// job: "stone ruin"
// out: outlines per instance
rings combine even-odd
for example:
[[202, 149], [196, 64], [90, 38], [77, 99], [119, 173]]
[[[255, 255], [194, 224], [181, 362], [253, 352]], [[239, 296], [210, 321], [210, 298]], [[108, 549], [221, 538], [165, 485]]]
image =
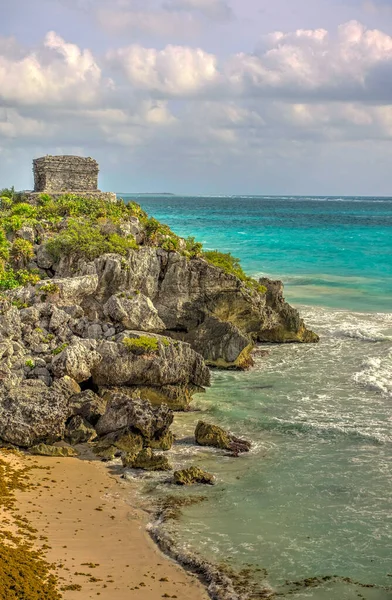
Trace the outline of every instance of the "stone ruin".
[[34, 192], [28, 195], [32, 200], [43, 193], [56, 197], [66, 194], [72, 194], [90, 198], [97, 198], [110, 201], [116, 200], [116, 194], [109, 192], [101, 192], [98, 188], [98, 179], [99, 167], [97, 161], [89, 157], [69, 156], [65, 155], [61, 156], [52, 156], [49, 155], [33, 160], [34, 188]]

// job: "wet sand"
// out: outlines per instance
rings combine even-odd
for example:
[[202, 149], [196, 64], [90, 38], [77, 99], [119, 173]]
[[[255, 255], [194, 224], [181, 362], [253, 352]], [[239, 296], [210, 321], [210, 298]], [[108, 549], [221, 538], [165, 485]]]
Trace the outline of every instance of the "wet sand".
[[[10, 456], [11, 460], [22, 461], [25, 466], [39, 466], [41, 469], [33, 469], [29, 475], [31, 482], [38, 485], [16, 493], [18, 509], [38, 531], [40, 536], [46, 536], [49, 548], [45, 549], [47, 560], [55, 564], [64, 600], [86, 600], [98, 597], [102, 600], [157, 600], [163, 598], [176, 598], [184, 600], [207, 600], [209, 596], [197, 577], [187, 572], [160, 552], [145, 530], [148, 514], [136, 506], [138, 502], [133, 485], [110, 473], [111, 468], [102, 462], [69, 458], [50, 458], [25, 456], [21, 460]], [[64, 589], [71, 586], [78, 589]]]

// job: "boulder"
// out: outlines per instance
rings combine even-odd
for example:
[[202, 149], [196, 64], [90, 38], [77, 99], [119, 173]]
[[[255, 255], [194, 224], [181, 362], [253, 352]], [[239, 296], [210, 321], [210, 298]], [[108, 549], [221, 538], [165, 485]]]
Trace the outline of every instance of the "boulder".
[[94, 426], [95, 426], [100, 418], [106, 412], [107, 404], [107, 400], [97, 395], [91, 390], [86, 390], [70, 398], [70, 409], [73, 415], [80, 415], [89, 423]]
[[102, 359], [100, 354], [94, 350], [92, 346], [81, 341], [75, 341], [72, 345], [65, 347], [52, 361], [52, 370], [55, 376], [59, 378], [65, 375], [69, 376], [78, 382], [82, 382], [87, 380], [91, 377], [93, 369], [100, 363]]
[[0, 440], [23, 447], [30, 447], [42, 442], [50, 443], [62, 439], [64, 434], [66, 421], [69, 413], [68, 400], [77, 390], [78, 386], [66, 376], [49, 387], [43, 381], [35, 379], [25, 380], [8, 390], [3, 390], [0, 401]]
[[149, 439], [146, 443], [147, 446], [153, 449], [167, 451], [171, 449], [173, 445], [174, 441], [174, 435], [171, 431], [167, 431], [166, 433], [156, 438]]
[[149, 448], [145, 448], [135, 456], [124, 454], [122, 458], [123, 467], [130, 468], [140, 469], [148, 471], [167, 471], [172, 469], [169, 461], [167, 457], [163, 455], [153, 453], [153, 451]]
[[30, 454], [51, 457], [74, 457], [78, 455], [75, 449], [65, 446], [61, 446], [47, 445], [42, 443], [32, 447], [29, 450]]
[[195, 432], [195, 438], [198, 445], [205, 446], [210, 446], [231, 451], [234, 455], [238, 455], [239, 453], [248, 452], [251, 447], [251, 443], [236, 437], [219, 426], [200, 421], [199, 420]]
[[216, 317], [207, 317], [203, 323], [198, 327], [185, 334], [181, 334], [181, 339], [191, 344], [192, 348], [203, 356], [207, 365], [220, 368], [230, 368], [245, 369], [253, 365], [253, 360], [251, 355], [254, 345], [253, 341], [250, 335], [242, 332], [238, 327], [231, 323], [222, 321]]
[[197, 467], [190, 467], [190, 468], [177, 471], [174, 472], [173, 479], [174, 483], [178, 485], [182, 485], [205, 484], [213, 485], [215, 481], [215, 477], [211, 474]]
[[118, 393], [113, 395], [108, 405], [106, 413], [100, 418], [96, 426], [97, 433], [101, 436], [127, 428], [136, 431], [145, 439], [159, 438], [166, 435], [173, 421], [173, 413], [166, 404], [155, 408], [147, 401], [143, 401], [139, 399], [131, 399], [125, 394]]
[[152, 332], [157, 332], [164, 331], [165, 326], [151, 300], [143, 294], [134, 292], [123, 292], [119, 294], [111, 296], [103, 308], [105, 316], [111, 319], [113, 322], [121, 324], [125, 329]]
[[82, 416], [78, 415], [71, 418], [66, 427], [65, 437], [69, 443], [73, 445], [90, 442], [97, 436], [95, 429], [82, 417]]
[[115, 454], [119, 451], [124, 452], [129, 456], [136, 456], [143, 448], [144, 442], [143, 437], [139, 434], [127, 428], [108, 434], [99, 440], [94, 450], [95, 453], [101, 455], [109, 453]]
[[111, 387], [116, 386], [145, 386], [157, 388], [164, 386], [185, 386], [197, 389], [201, 389], [210, 384], [210, 373], [204, 362], [202, 356], [198, 354], [187, 344], [156, 335], [151, 335], [147, 338], [156, 340], [157, 346], [151, 353], [137, 354], [130, 350], [127, 344], [127, 340], [145, 338], [141, 333], [134, 331], [125, 331], [116, 342], [104, 341], [98, 342], [96, 350], [103, 359], [92, 369], [92, 375], [95, 383], [99, 386]]

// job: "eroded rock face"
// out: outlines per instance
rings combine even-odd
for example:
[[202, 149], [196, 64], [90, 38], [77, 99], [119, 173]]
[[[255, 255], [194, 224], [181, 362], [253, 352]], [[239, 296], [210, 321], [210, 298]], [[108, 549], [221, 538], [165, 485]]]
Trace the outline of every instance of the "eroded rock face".
[[124, 343], [125, 338], [140, 338], [141, 334], [134, 331], [127, 331], [114, 341], [102, 341], [97, 345], [96, 350], [102, 359], [94, 368], [92, 374], [95, 383], [99, 386], [112, 387], [127, 386], [145, 386], [159, 388], [170, 385], [188, 385], [199, 389], [210, 384], [210, 374], [201, 356], [194, 351], [188, 344], [181, 343], [157, 336], [153, 336], [158, 342], [158, 348], [156, 352], [138, 355], [129, 350]]
[[195, 432], [195, 437], [197, 444], [204, 446], [210, 446], [231, 451], [234, 455], [238, 455], [239, 453], [248, 452], [251, 447], [251, 443], [245, 440], [236, 437], [219, 426], [200, 421], [199, 420]]
[[25, 380], [10, 390], [3, 392], [0, 402], [0, 440], [22, 447], [31, 447], [41, 442], [50, 443], [63, 439], [65, 430], [65, 424], [68, 417], [68, 401], [72, 393], [73, 383], [67, 378], [56, 381], [50, 389], [41, 380]]
[[90, 424], [94, 426], [96, 425], [101, 416], [105, 414], [107, 406], [107, 400], [104, 398], [97, 395], [91, 390], [86, 390], [71, 397], [69, 403], [71, 411], [73, 415], [79, 415], [85, 419]]
[[134, 400], [123, 394], [114, 395], [108, 405], [106, 413], [100, 418], [96, 426], [96, 430], [98, 435], [102, 436], [128, 428], [137, 432], [147, 439], [158, 439], [167, 434], [174, 418], [173, 413], [166, 404], [154, 408], [148, 401]]
[[87, 380], [91, 377], [93, 369], [97, 367], [102, 360], [101, 354], [95, 351], [93, 344], [76, 341], [71, 345], [67, 347], [53, 358], [51, 365], [55, 377], [60, 377], [67, 375], [80, 383]]
[[95, 439], [97, 435], [95, 430], [82, 416], [78, 415], [71, 418], [66, 427], [65, 436], [66, 439], [70, 444], [75, 445], [89, 442]]
[[161, 332], [165, 330], [165, 326], [151, 300], [141, 293], [122, 293], [111, 296], [103, 308], [104, 314], [114, 322], [122, 325], [125, 329], [152, 332]]

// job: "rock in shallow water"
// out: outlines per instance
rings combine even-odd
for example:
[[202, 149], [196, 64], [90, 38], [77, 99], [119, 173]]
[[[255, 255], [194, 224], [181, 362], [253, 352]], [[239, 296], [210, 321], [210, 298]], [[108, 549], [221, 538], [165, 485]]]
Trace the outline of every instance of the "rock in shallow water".
[[195, 432], [195, 437], [197, 444], [204, 446], [210, 446], [231, 451], [234, 455], [238, 455], [239, 453], [248, 452], [251, 447], [251, 442], [236, 437], [219, 426], [200, 421], [199, 420]]
[[211, 474], [197, 467], [190, 467], [190, 468], [177, 471], [174, 472], [173, 480], [175, 484], [180, 485], [207, 484], [213, 485], [215, 481], [215, 477]]
[[146, 470], [147, 471], [168, 471], [172, 469], [172, 467], [167, 457], [160, 454], [156, 454], [149, 448], [145, 448], [135, 456], [124, 454], [122, 457], [122, 462], [124, 467]]

